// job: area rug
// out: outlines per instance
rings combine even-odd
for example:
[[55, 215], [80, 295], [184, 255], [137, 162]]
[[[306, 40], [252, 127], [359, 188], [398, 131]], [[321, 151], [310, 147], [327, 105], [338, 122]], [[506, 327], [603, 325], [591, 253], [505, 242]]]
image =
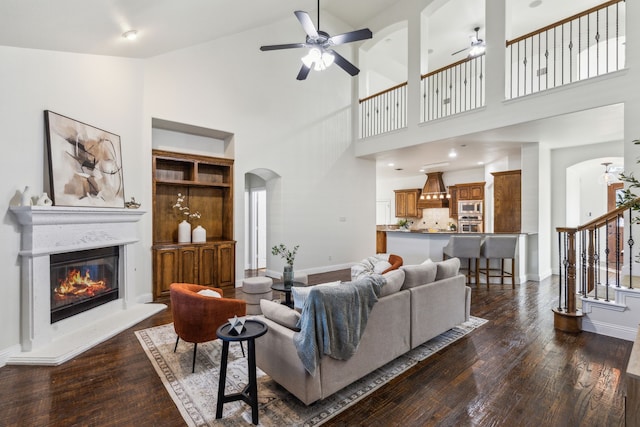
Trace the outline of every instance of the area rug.
[[[252, 425], [250, 407], [242, 402], [224, 403], [223, 419], [215, 420], [219, 372], [219, 363], [222, 347], [221, 341], [217, 340], [198, 345], [195, 374], [191, 372], [192, 366], [193, 345], [180, 340], [177, 351], [173, 353], [176, 337], [172, 323], [134, 332], [188, 426], [241, 426]], [[258, 368], [259, 426], [318, 426], [343, 411], [414, 365], [473, 331], [488, 321], [472, 316], [468, 321], [440, 335], [398, 358], [326, 399], [307, 407]], [[226, 394], [238, 392], [245, 387], [247, 379], [247, 360], [243, 357], [239, 344], [231, 342], [229, 351]]]

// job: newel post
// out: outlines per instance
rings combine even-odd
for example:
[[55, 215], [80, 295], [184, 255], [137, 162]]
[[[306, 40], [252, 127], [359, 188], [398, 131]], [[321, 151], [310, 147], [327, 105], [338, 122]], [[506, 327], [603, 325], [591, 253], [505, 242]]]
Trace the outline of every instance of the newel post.
[[[568, 228], [560, 227], [555, 230], [559, 233], [560, 274], [559, 277], [559, 301], [558, 306], [552, 309], [554, 313], [554, 328], [566, 332], [581, 332], [581, 327], [582, 313], [576, 309], [576, 228]], [[565, 304], [563, 309], [561, 302], [563, 292], [564, 290]]]

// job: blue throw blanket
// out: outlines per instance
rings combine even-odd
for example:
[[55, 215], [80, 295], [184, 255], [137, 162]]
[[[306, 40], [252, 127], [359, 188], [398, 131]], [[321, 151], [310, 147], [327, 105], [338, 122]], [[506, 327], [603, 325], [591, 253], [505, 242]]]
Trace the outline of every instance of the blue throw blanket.
[[311, 289], [304, 306], [298, 325], [300, 332], [294, 334], [294, 342], [297, 352], [307, 371], [314, 377], [318, 362], [324, 354], [340, 360], [346, 360], [354, 354], [367, 324], [369, 315], [378, 298], [382, 286], [386, 283], [386, 279], [380, 275], [372, 275], [361, 279], [331, 287], [318, 286]]

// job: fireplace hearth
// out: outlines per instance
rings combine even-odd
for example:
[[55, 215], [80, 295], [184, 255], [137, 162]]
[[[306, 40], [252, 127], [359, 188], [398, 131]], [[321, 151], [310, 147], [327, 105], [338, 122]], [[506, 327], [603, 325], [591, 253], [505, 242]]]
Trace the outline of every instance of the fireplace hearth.
[[108, 247], [50, 255], [51, 294], [51, 324], [109, 302], [118, 299], [118, 269], [119, 247]]

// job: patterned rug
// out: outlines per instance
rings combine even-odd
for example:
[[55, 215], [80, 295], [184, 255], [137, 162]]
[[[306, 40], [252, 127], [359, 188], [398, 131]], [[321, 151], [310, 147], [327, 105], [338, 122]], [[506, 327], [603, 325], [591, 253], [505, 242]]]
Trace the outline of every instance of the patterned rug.
[[[192, 366], [193, 345], [180, 340], [177, 351], [173, 353], [176, 337], [172, 323], [134, 332], [188, 426], [251, 426], [251, 409], [244, 402], [229, 402], [224, 405], [223, 419], [215, 420], [219, 370], [219, 363], [222, 347], [221, 341], [217, 340], [198, 345], [195, 374], [191, 372]], [[318, 426], [344, 410], [411, 367], [438, 351], [468, 334], [488, 321], [472, 316], [468, 321], [440, 335], [398, 358], [326, 399], [307, 407], [258, 368], [259, 426]], [[242, 356], [240, 345], [231, 342], [229, 351], [226, 394], [237, 392], [245, 387], [247, 379], [247, 360]]]

